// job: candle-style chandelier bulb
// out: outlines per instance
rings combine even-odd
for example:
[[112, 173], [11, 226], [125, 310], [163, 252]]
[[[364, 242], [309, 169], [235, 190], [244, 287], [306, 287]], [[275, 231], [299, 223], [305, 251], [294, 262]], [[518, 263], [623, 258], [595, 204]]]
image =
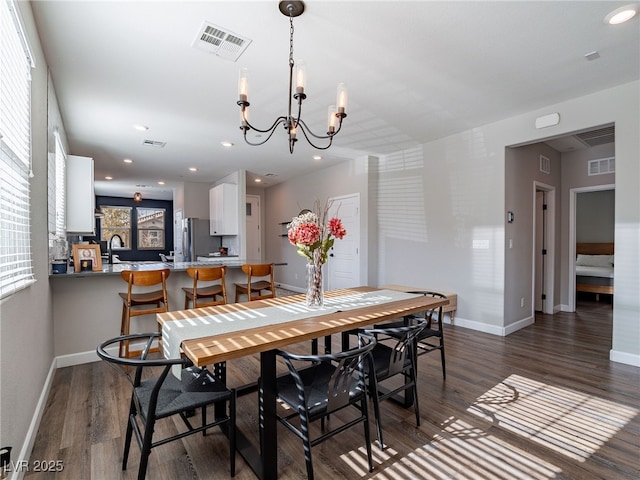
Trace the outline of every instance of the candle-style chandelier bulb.
[[[329, 107], [327, 131], [325, 135], [317, 135], [313, 133], [302, 119], [302, 103], [307, 97], [305, 91], [307, 79], [306, 63], [303, 61], [295, 62], [293, 56], [293, 18], [301, 15], [304, 11], [304, 2], [300, 0], [284, 0], [279, 3], [280, 12], [289, 17], [290, 26], [289, 73], [289, 94], [287, 115], [279, 116], [269, 128], [264, 130], [257, 128], [250, 123], [248, 114], [249, 100], [248, 68], [242, 68], [239, 74], [237, 103], [241, 109], [241, 128], [246, 143], [253, 146], [262, 145], [270, 139], [278, 125], [282, 124], [288, 132], [290, 153], [292, 153], [297, 139], [299, 130], [311, 146], [317, 149], [324, 150], [330, 147], [334, 137], [340, 131], [343, 119], [346, 118], [347, 100], [347, 91], [344, 82], [338, 85], [336, 105]], [[250, 129], [263, 134], [268, 134], [265, 139], [257, 143], [253, 143], [247, 139], [247, 133]], [[329, 140], [325, 146], [319, 146], [313, 143], [310, 137], [321, 140]], [[297, 105], [297, 115], [292, 114], [293, 99]]]

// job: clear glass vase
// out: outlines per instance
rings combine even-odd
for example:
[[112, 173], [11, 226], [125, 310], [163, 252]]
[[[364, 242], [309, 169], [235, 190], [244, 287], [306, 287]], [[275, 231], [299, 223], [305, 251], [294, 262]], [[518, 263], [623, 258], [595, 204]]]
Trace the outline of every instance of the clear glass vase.
[[306, 303], [307, 307], [316, 308], [323, 307], [324, 301], [323, 292], [322, 263], [318, 262], [307, 263], [307, 280]]

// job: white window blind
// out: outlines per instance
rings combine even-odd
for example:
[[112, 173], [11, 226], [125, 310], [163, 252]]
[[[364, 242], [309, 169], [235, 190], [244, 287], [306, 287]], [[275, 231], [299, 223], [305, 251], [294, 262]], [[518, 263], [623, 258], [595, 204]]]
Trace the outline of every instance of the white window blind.
[[65, 237], [66, 233], [66, 217], [65, 219], [66, 206], [65, 202], [66, 180], [65, 170], [66, 166], [66, 155], [58, 131], [55, 134], [55, 167], [56, 177], [55, 200], [56, 209], [55, 232], [60, 237]]
[[66, 154], [59, 133], [56, 129], [54, 132], [54, 152], [48, 152], [48, 230], [50, 234], [55, 235], [62, 238], [66, 236], [65, 201], [65, 182]]
[[32, 65], [27, 42], [13, 1], [2, 1], [0, 5], [0, 97], [0, 299], [34, 282], [32, 269], [30, 219], [30, 169], [31, 161], [30, 138], [30, 73]]

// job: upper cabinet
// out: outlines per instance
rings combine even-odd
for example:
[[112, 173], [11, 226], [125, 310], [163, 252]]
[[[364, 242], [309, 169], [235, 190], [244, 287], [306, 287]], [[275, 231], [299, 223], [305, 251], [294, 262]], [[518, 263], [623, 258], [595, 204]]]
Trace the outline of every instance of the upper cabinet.
[[210, 220], [210, 235], [238, 235], [238, 188], [236, 184], [223, 183], [210, 189], [209, 194]]
[[72, 234], [95, 235], [95, 205], [94, 182], [94, 163], [93, 158], [70, 155], [68, 155], [66, 161], [66, 230], [68, 234]]

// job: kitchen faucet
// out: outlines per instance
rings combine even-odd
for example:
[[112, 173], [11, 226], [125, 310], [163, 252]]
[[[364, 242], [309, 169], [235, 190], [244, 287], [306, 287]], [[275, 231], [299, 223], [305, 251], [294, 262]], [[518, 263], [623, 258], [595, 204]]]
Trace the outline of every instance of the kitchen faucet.
[[116, 236], [118, 238], [120, 247], [124, 246], [124, 241], [120, 235], [119, 234], [115, 234], [109, 239], [108, 246], [108, 263], [111, 264], [113, 263], [113, 256], [112, 251], [113, 247], [112, 246], [113, 240]]

